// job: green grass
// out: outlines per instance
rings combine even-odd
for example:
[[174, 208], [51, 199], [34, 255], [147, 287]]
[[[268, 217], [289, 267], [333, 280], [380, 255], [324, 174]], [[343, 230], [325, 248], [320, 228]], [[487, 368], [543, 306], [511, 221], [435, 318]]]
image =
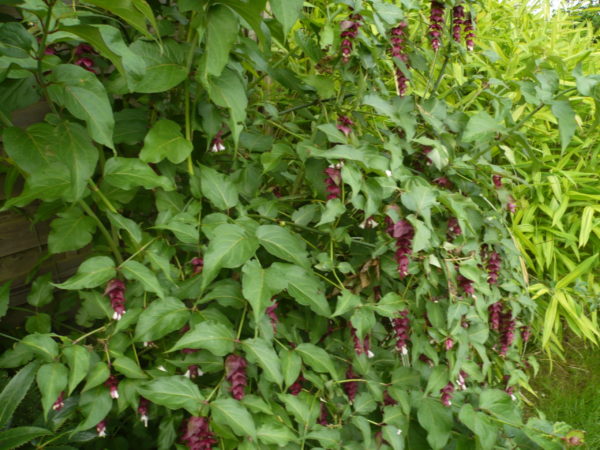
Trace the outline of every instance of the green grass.
[[538, 357], [541, 367], [538, 375], [531, 384], [539, 396], [535, 401], [535, 407], [546, 415], [549, 420], [565, 422], [577, 429], [585, 431], [585, 449], [600, 449], [600, 348], [594, 348], [578, 340], [573, 339], [565, 343], [565, 361], [553, 360], [552, 364], [542, 357]]

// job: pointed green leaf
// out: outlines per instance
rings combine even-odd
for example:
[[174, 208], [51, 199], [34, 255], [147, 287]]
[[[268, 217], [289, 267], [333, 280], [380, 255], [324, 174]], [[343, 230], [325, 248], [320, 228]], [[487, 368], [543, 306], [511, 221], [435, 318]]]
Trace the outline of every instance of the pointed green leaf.
[[256, 230], [256, 235], [261, 245], [271, 254], [286, 261], [294, 263], [304, 267], [310, 267], [306, 250], [306, 243], [300, 237], [289, 230], [278, 225], [262, 225]]
[[14, 375], [6, 385], [0, 394], [0, 427], [4, 427], [10, 420], [16, 409], [27, 393], [35, 377], [38, 366], [38, 362], [31, 362]]
[[50, 82], [48, 90], [51, 100], [62, 106], [66, 107], [73, 116], [85, 120], [90, 134], [95, 141], [110, 148], [114, 148], [112, 137], [114, 126], [114, 119], [112, 109], [105, 89], [102, 83], [97, 79], [96, 75], [78, 66], [69, 64], [61, 64], [53, 69], [49, 77]]
[[575, 119], [575, 112], [571, 106], [569, 100], [554, 100], [551, 107], [553, 114], [557, 117], [562, 150], [565, 150], [569, 144], [577, 128], [577, 123]]
[[245, 264], [242, 269], [242, 290], [244, 297], [250, 304], [252, 308], [255, 322], [258, 323], [265, 313], [266, 308], [269, 306], [271, 298], [277, 291], [272, 280], [272, 272], [268, 269], [266, 270], [262, 268], [258, 260], [252, 259]]
[[235, 337], [233, 329], [222, 324], [212, 321], [204, 321], [194, 326], [191, 330], [184, 334], [168, 352], [171, 352], [185, 348], [199, 349], [202, 348], [207, 350], [217, 356], [224, 356], [232, 352], [234, 348], [234, 343]]
[[153, 189], [158, 187], [162, 188], [166, 191], [170, 191], [175, 189], [174, 183], [167, 177], [158, 175], [146, 164], [136, 158], [113, 157], [107, 160], [104, 167], [104, 180], [109, 184], [117, 188], [125, 190], [130, 190], [139, 186], [149, 189]]
[[427, 441], [434, 450], [442, 449], [447, 443], [450, 436], [453, 425], [452, 413], [450, 409], [442, 405], [439, 400], [426, 398], [421, 400], [418, 407], [417, 417], [420, 424], [427, 432]]
[[217, 424], [229, 426], [238, 436], [249, 437], [256, 439], [256, 429], [252, 417], [244, 406], [238, 401], [229, 398], [227, 399], [220, 399], [211, 403], [211, 414], [213, 419]]
[[249, 361], [253, 363], [257, 363], [263, 370], [265, 377], [269, 380], [281, 386], [283, 379], [280, 366], [280, 362], [277, 354], [266, 340], [261, 338], [243, 340], [243, 347]]
[[329, 317], [331, 313], [328, 302], [324, 294], [324, 289], [321, 282], [311, 273], [301, 267], [288, 264], [274, 263], [271, 268], [276, 276], [283, 282], [287, 282], [287, 291], [297, 302], [308, 307], [317, 314], [327, 317]]
[[138, 389], [139, 393], [153, 403], [164, 406], [170, 409], [175, 410], [182, 408], [186, 409], [191, 415], [197, 415], [202, 407], [202, 403], [204, 399], [197, 385], [187, 378], [183, 376], [169, 376], [158, 378], [146, 383]]
[[295, 351], [300, 355], [305, 364], [317, 372], [322, 373], [329, 373], [336, 381], [338, 378], [338, 373], [329, 354], [322, 348], [310, 343], [302, 343], [296, 347]]
[[92, 218], [87, 216], [78, 208], [72, 208], [58, 214], [58, 218], [51, 222], [51, 230], [48, 239], [48, 248], [51, 253], [59, 253], [76, 250], [80, 249], [90, 243], [96, 228], [96, 222]]
[[85, 392], [80, 396], [79, 403], [79, 407], [85, 418], [84, 421], [75, 428], [74, 432], [86, 430], [95, 426], [107, 416], [111, 409], [113, 402], [107, 388], [102, 386], [99, 386], [92, 390]]
[[147, 163], [157, 163], [166, 158], [174, 164], [178, 164], [184, 161], [191, 153], [193, 149], [192, 143], [185, 139], [181, 132], [181, 127], [174, 121], [163, 119], [156, 122], [145, 137], [144, 144], [139, 156], [141, 160]]
[[23, 445], [36, 438], [52, 434], [52, 431], [40, 427], [24, 426], [13, 428], [0, 432], [0, 449], [15, 449]]
[[222, 210], [226, 210], [235, 206], [238, 204], [238, 191], [231, 179], [211, 168], [206, 166], [200, 166], [200, 172], [199, 176], [201, 180], [202, 191], [203, 195], [207, 198], [218, 208]]
[[332, 316], [333, 317], [341, 315], [360, 305], [361, 301], [360, 297], [348, 290], [343, 290], [341, 294], [338, 297], [336, 309]]
[[[221, 74], [229, 59], [229, 54], [237, 38], [238, 22], [237, 16], [228, 8], [222, 5], [216, 4], [209, 9], [208, 13], [206, 33], [206, 52], [205, 61], [207, 74], [217, 77]], [[222, 31], [229, 30], [225, 33]]]
[[151, 270], [139, 262], [132, 260], [130, 260], [123, 263], [120, 267], [120, 270], [127, 280], [135, 280], [140, 282], [146, 291], [155, 292], [159, 297], [164, 298], [164, 292], [157, 278]]
[[59, 396], [67, 387], [67, 383], [69, 372], [66, 366], [60, 363], [49, 363], [41, 366], [37, 373], [37, 384], [41, 394], [41, 399], [45, 418], [47, 418], [48, 413]]
[[59, 350], [57, 342], [53, 339], [50, 334], [33, 333], [25, 337], [21, 342], [30, 348], [38, 356], [47, 361], [53, 361], [58, 355]]
[[304, 0], [270, 0], [270, 4], [273, 12], [276, 18], [281, 24], [283, 28], [284, 34], [287, 34], [300, 16]]
[[172, 297], [166, 298], [152, 302], [140, 315], [137, 323], [134, 340], [137, 342], [145, 342], [157, 340], [172, 332], [179, 330], [188, 321], [190, 314], [189, 310], [184, 303], [177, 299]]
[[70, 370], [69, 370], [67, 395], [71, 395], [74, 390], [87, 375], [90, 369], [91, 361], [91, 354], [85, 347], [78, 345], [74, 345], [65, 348], [63, 352]]
[[76, 274], [63, 283], [53, 285], [61, 289], [72, 290], [89, 289], [103, 285], [111, 279], [115, 277], [116, 273], [114, 263], [111, 258], [104, 256], [97, 256], [88, 259], [80, 265]]
[[117, 358], [112, 362], [112, 366], [115, 370], [123, 375], [128, 378], [133, 379], [143, 379], [148, 378], [145, 373], [133, 359], [123, 356]]
[[87, 391], [101, 385], [109, 378], [110, 374], [110, 370], [107, 364], [102, 361], [98, 361], [88, 374], [86, 383], [82, 391], [83, 392]]
[[298, 438], [290, 429], [283, 425], [278, 423], [274, 420], [262, 424], [258, 429], [257, 434], [258, 439], [265, 444], [277, 445], [277, 446], [281, 447], [285, 446], [291, 442], [296, 442]]

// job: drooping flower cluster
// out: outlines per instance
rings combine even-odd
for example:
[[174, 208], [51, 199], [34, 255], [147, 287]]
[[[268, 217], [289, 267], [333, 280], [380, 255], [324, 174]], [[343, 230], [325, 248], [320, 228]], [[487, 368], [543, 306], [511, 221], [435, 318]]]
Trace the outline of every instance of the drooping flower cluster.
[[210, 430], [208, 418], [202, 417], [197, 417], [193, 416], [183, 423], [181, 441], [186, 444], [190, 450], [211, 450], [217, 442], [212, 431]]
[[510, 197], [510, 199], [507, 204], [506, 207], [508, 211], [512, 214], [513, 214], [516, 212], [517, 206], [515, 202], [514, 198]]
[[111, 398], [115, 399], [119, 399], [118, 386], [119, 382], [118, 378], [114, 375], [111, 375], [104, 383], [105, 386], [109, 388]]
[[318, 418], [317, 419], [317, 423], [323, 426], [327, 426], [329, 422], [328, 419], [328, 413], [327, 408], [324, 402], [321, 402], [320, 410], [320, 414]]
[[354, 343], [354, 347], [356, 354], [360, 356], [361, 354], [365, 353], [370, 358], [374, 356], [370, 349], [370, 341], [369, 336], [365, 336], [363, 340], [361, 341], [356, 332], [356, 330], [353, 326], [351, 322], [347, 322], [350, 329], [350, 333]]
[[474, 296], [475, 292], [474, 286], [473, 285], [473, 281], [467, 278], [460, 274], [458, 274], [457, 277], [457, 281], [459, 285], [466, 295]]
[[222, 151], [226, 150], [223, 139], [222, 140], [223, 130], [224, 129], [220, 129], [211, 141], [210, 151], [214, 153], [222, 152]]
[[275, 301], [275, 298], [272, 298], [273, 303], [269, 306], [266, 309], [266, 314], [269, 318], [273, 329], [273, 332], [276, 332], [277, 326], [277, 324], [279, 321], [278, 317], [276, 313], [276, 310], [278, 306], [278, 302]]
[[189, 365], [184, 375], [186, 377], [190, 379], [196, 378], [197, 377], [203, 375], [203, 372], [200, 370], [198, 365]]
[[247, 379], [246, 372], [247, 362], [244, 357], [232, 354], [227, 357], [225, 362], [226, 376], [227, 381], [230, 383], [230, 391], [234, 399], [241, 400], [245, 394], [245, 387], [247, 384]]
[[501, 259], [500, 255], [496, 252], [492, 251], [489, 255], [487, 262], [488, 282], [491, 285], [497, 284], [499, 276], [501, 265]]
[[404, 309], [406, 310], [399, 311], [399, 317], [392, 319], [392, 325], [394, 329], [396, 340], [396, 350], [404, 355], [408, 354], [408, 343], [410, 340], [409, 332], [410, 330], [410, 320], [408, 317], [409, 309]]
[[[391, 30], [391, 54], [393, 58], [397, 58], [403, 62], [408, 68], [409, 62], [408, 55], [406, 52], [406, 33], [407, 23], [403, 21]], [[397, 93], [399, 96], [403, 96], [406, 92], [408, 83], [408, 79], [399, 67], [395, 67], [395, 78]]]
[[464, 28], [466, 47], [468, 51], [472, 51], [474, 48], [474, 42], [475, 36], [472, 16], [470, 12], [466, 18], [463, 22], [464, 24]]
[[88, 44], [82, 43], [77, 46], [74, 50], [74, 54], [77, 59], [75, 60], [74, 64], [81, 67], [90, 72], [95, 73], [97, 72], [94, 68], [94, 61], [89, 57], [98, 53]]
[[140, 419], [146, 428], [148, 425], [148, 419], [149, 421], [148, 413], [149, 401], [143, 397], [140, 397], [139, 403], [137, 411], [140, 416]]
[[106, 422], [107, 421], [103, 420], [96, 425], [96, 430], [99, 438], [100, 437], [106, 437]]
[[324, 172], [327, 176], [325, 180], [326, 187], [327, 193], [328, 191], [327, 200], [340, 198], [341, 194], [341, 190], [340, 185], [342, 180], [341, 175], [341, 163], [333, 164], [324, 170]]
[[108, 296], [110, 300], [112, 309], [114, 310], [113, 319], [120, 320], [126, 312], [125, 307], [125, 298], [124, 294], [125, 290], [125, 284], [122, 280], [116, 279], [111, 279], [107, 284], [104, 294]]
[[409, 256], [412, 252], [412, 240], [414, 236], [414, 227], [407, 221], [403, 220], [393, 223], [390, 219], [386, 218], [388, 225], [387, 231], [396, 241], [396, 248], [395, 257], [399, 274], [401, 279], [408, 275]]
[[444, 341], [444, 347], [446, 351], [447, 351], [451, 350], [454, 346], [454, 341], [451, 337], [447, 337]]
[[493, 185], [494, 183], [495, 188], [501, 188], [502, 186], [502, 178], [500, 175], [494, 174], [492, 177]]
[[503, 306], [501, 301], [494, 303], [488, 307], [490, 328], [493, 330], [497, 331], [500, 329], [501, 317]]
[[[343, 383], [343, 389], [351, 403], [355, 398], [358, 391], [358, 382], [354, 381], [351, 381]], [[345, 375], [347, 379], [354, 379], [358, 378], [358, 375], [354, 373], [351, 366], [347, 370]]]
[[454, 240], [455, 237], [460, 235], [462, 234], [462, 230], [460, 226], [457, 218], [453, 217], [452, 217], [448, 220], [447, 231], [447, 239], [450, 241]]
[[204, 264], [204, 261], [202, 257], [194, 257], [190, 262], [193, 268], [193, 272], [194, 274], [198, 274], [202, 272]]
[[301, 375], [303, 374], [300, 374], [294, 383], [288, 388], [288, 392], [293, 395], [296, 396], [301, 392], [302, 388], [302, 382], [306, 379]]
[[451, 189], [454, 185], [447, 177], [443, 176], [435, 179], [432, 181], [440, 187], [444, 189]]
[[509, 309], [501, 314], [499, 331], [500, 335], [500, 350], [499, 354], [503, 356], [507, 354], [509, 348], [514, 341], [514, 332], [515, 334], [516, 321], [512, 318], [512, 313]]
[[448, 382], [448, 384], [441, 389], [440, 388], [441, 396], [441, 401], [444, 406], [449, 407], [453, 404], [452, 403], [451, 401], [453, 397], [452, 393], [453, 394], [455, 389], [452, 383], [453, 382]]
[[339, 115], [338, 120], [337, 129], [341, 131], [346, 137], [349, 136], [352, 131], [352, 127], [355, 123], [348, 117], [343, 115]]
[[62, 391], [57, 398], [57, 400], [53, 403], [52, 408], [55, 411], [60, 411], [64, 406], [64, 391]]
[[454, 7], [452, 11], [453, 21], [453, 25], [452, 32], [453, 38], [456, 42], [460, 42], [461, 38], [461, 29], [464, 22], [465, 14], [463, 5], [459, 5]]
[[434, 51], [438, 51], [441, 46], [441, 41], [440, 39], [443, 31], [444, 17], [444, 4], [437, 1], [432, 1], [431, 4], [429, 31], [429, 35], [431, 39], [431, 44]]
[[340, 23], [341, 33], [341, 38], [342, 40], [341, 45], [342, 61], [347, 64], [353, 49], [353, 42], [358, 35], [359, 28], [361, 27], [362, 16], [359, 14], [351, 14], [348, 18]]
[[520, 326], [521, 337], [524, 342], [528, 342], [531, 337], [531, 330], [529, 326], [522, 326], [521, 328]]
[[459, 390], [466, 390], [466, 379], [468, 378], [468, 374], [462, 370], [460, 370], [456, 381]]

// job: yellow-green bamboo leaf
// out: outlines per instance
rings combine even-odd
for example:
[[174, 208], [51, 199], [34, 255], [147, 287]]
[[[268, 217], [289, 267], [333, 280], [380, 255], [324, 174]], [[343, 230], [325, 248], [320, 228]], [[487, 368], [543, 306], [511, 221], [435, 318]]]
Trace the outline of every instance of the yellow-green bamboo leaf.
[[558, 290], [562, 289], [567, 286], [576, 279], [591, 269], [591, 268], [598, 257], [598, 254], [594, 254], [596, 255], [591, 256], [584, 261], [580, 264], [573, 270], [567, 275], [557, 282], [555, 288]]
[[592, 229], [593, 225], [594, 207], [586, 206], [583, 211], [582, 215], [580, 232], [579, 235], [579, 247], [582, 247], [586, 245], [589, 239]]

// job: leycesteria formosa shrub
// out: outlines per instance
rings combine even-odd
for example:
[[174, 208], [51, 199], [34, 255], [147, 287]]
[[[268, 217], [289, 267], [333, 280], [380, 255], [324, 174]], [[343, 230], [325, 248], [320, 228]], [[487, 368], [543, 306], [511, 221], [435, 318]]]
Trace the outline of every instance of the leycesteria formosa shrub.
[[[39, 221], [50, 219], [49, 254], [80, 250], [85, 260], [67, 281], [40, 275], [32, 284], [25, 335], [12, 331], [14, 342], [0, 358], [12, 378], [0, 396], [0, 441], [10, 448], [31, 441], [39, 448], [260, 448], [540, 448], [557, 449], [581, 439], [565, 426], [523, 416], [521, 392], [537, 364], [523, 355], [535, 306], [528, 296], [520, 257], [505, 223], [515, 205], [486, 152], [503, 131], [489, 126], [490, 113], [469, 114], [435, 94], [449, 62], [459, 64], [477, 55], [477, 3], [277, 0], [88, 1], [16, 0], [15, 16], [0, 24], [4, 165], [10, 197], [2, 209], [27, 210]], [[35, 379], [41, 400], [39, 414], [26, 426], [12, 426], [12, 415]], [[12, 125], [11, 112], [40, 100], [49, 108], [44, 120], [24, 129]]]

